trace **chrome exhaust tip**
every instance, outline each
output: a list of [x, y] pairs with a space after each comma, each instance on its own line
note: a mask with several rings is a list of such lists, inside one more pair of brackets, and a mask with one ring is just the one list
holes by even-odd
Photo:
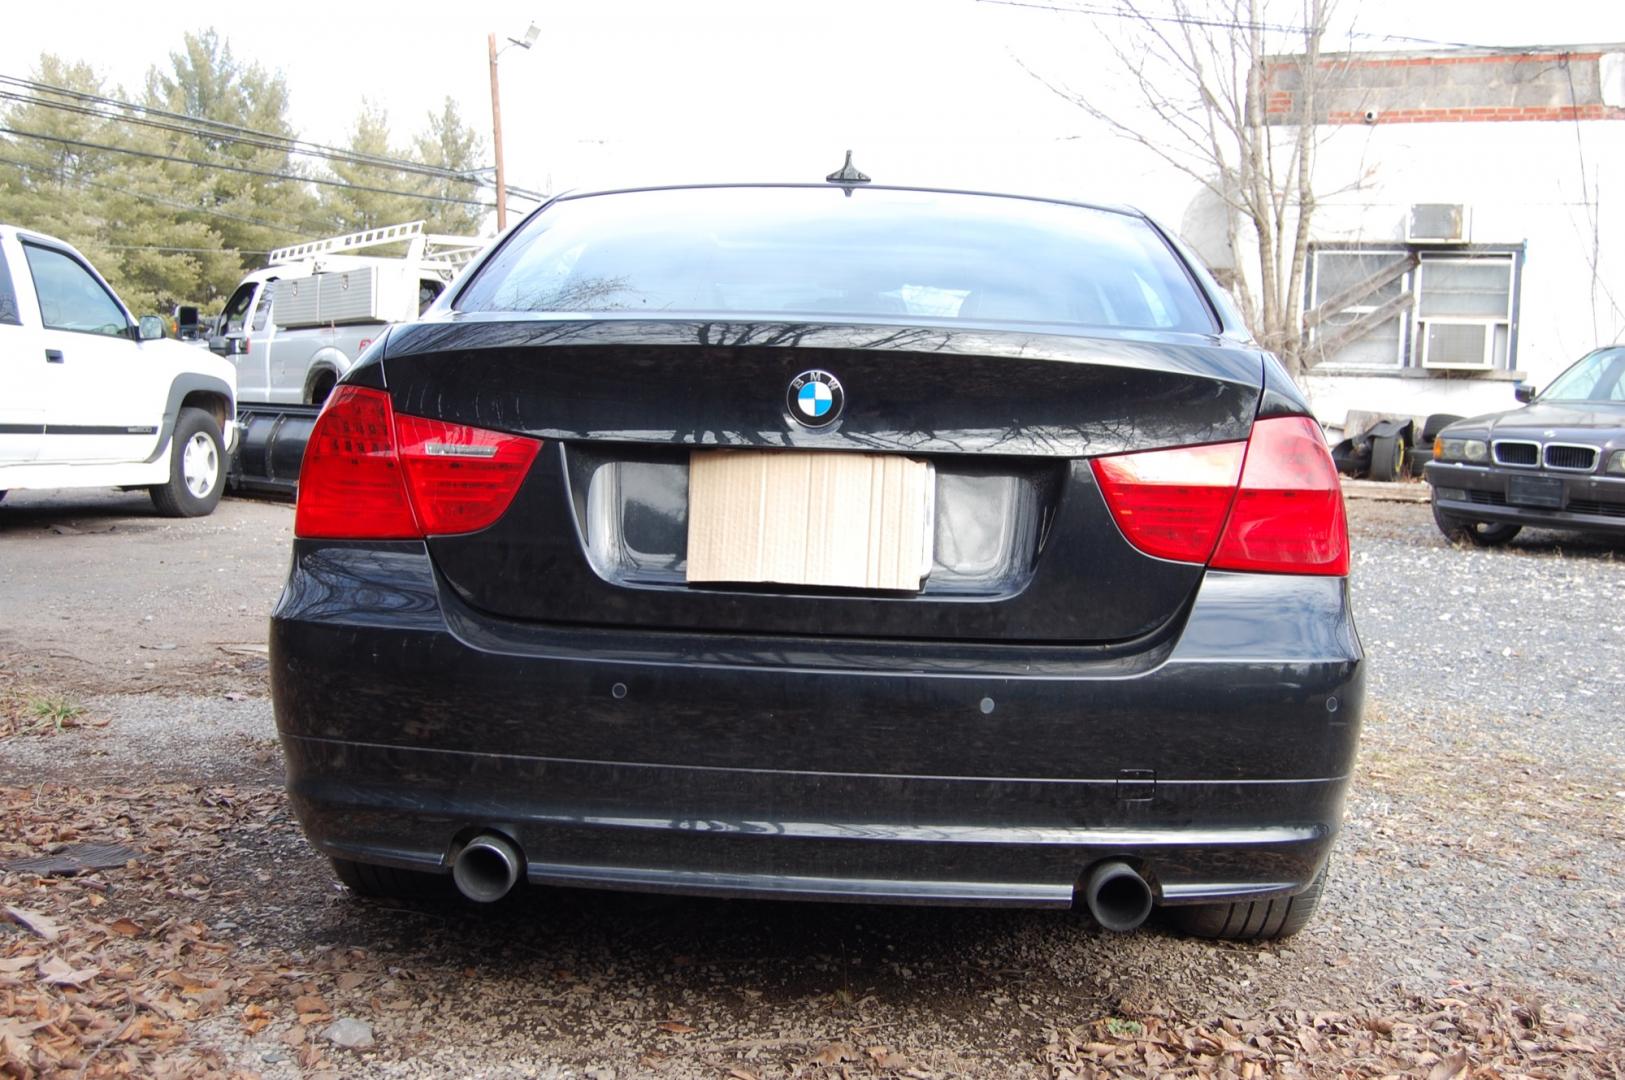
[[507, 839], [492, 833], [483, 833], [471, 840], [458, 851], [453, 862], [452, 877], [458, 891], [469, 900], [482, 903], [490, 903], [501, 899], [513, 889], [523, 872], [524, 862], [517, 848]]
[[1091, 915], [1104, 929], [1119, 932], [1131, 931], [1143, 924], [1151, 912], [1153, 904], [1152, 889], [1143, 876], [1129, 864], [1120, 860], [1111, 860], [1096, 865], [1088, 874], [1082, 896]]

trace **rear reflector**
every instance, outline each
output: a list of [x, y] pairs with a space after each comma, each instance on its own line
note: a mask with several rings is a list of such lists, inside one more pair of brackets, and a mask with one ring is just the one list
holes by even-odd
[[1246, 444], [1235, 442], [1094, 458], [1093, 470], [1119, 528], [1136, 548], [1155, 557], [1187, 562], [1206, 562], [1211, 556], [1235, 494]]
[[1236, 501], [1211, 564], [1214, 568], [1339, 576], [1348, 574], [1349, 561], [1346, 516], [1338, 474], [1318, 424], [1311, 418], [1299, 416], [1266, 419], [1256, 422], [1249, 440], [1246, 460]]
[[470, 532], [489, 526], [506, 511], [542, 444], [530, 438], [410, 416], [396, 416], [387, 392], [342, 384], [330, 395], [310, 437], [301, 469], [294, 533], [304, 538], [405, 539]]
[[1134, 453], [1094, 459], [1091, 466], [1115, 520], [1129, 542], [1147, 554], [1176, 561], [1205, 562], [1222, 569], [1342, 576], [1348, 572], [1347, 526], [1338, 476], [1318, 425], [1310, 417], [1274, 417], [1256, 422], [1248, 441]]

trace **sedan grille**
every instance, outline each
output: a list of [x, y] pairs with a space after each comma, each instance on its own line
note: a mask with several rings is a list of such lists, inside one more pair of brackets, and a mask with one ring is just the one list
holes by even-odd
[[1496, 463], [1504, 465], [1534, 467], [1539, 463], [1539, 444], [1531, 441], [1495, 441], [1493, 445], [1493, 453]]
[[1598, 451], [1595, 447], [1563, 444], [1548, 444], [1544, 451], [1545, 466], [1550, 469], [1591, 472], [1595, 467]]

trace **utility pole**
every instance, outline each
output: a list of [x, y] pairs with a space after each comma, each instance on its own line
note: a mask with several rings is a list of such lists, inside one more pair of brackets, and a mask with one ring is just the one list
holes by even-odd
[[[498, 72], [498, 60], [500, 53], [493, 33], [488, 34], [488, 47], [490, 72], [495, 173], [497, 227], [499, 234], [505, 230], [507, 217], [506, 204], [507, 189], [505, 181]], [[513, 44], [529, 51], [539, 38], [540, 29], [532, 22], [522, 38], [508, 37], [509, 45], [503, 45], [503, 51]]]
[[494, 32], [488, 35], [495, 173], [497, 231], [499, 235], [506, 229], [506, 191], [503, 153], [498, 72], [498, 53]]

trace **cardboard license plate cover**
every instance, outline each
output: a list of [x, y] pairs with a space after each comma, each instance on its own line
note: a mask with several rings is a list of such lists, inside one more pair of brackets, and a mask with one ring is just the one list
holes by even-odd
[[696, 451], [690, 455], [687, 562], [686, 577], [690, 583], [767, 583], [885, 591], [919, 591], [933, 561], [935, 477], [931, 464], [898, 455], [807, 451], [726, 451]]

